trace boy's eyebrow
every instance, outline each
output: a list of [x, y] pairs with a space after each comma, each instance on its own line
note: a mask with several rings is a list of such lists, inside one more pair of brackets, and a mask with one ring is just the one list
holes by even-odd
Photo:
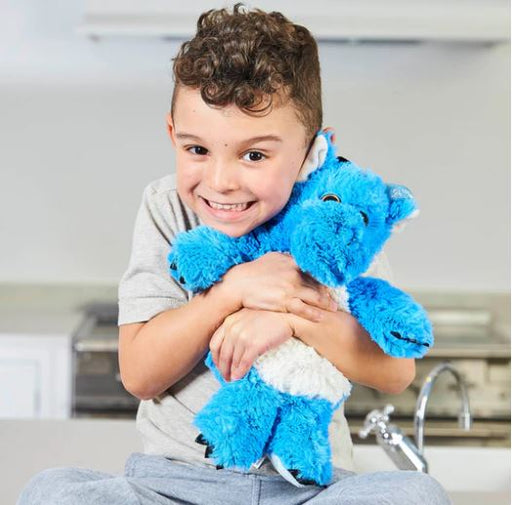
[[[269, 135], [265, 135], [252, 137], [248, 139], [242, 140], [241, 144], [245, 145], [247, 144], [251, 144], [263, 141], [267, 141], [282, 142], [283, 140], [282, 138], [276, 135], [271, 134]], [[201, 138], [195, 135], [187, 133], [177, 133], [176, 137], [181, 140], [192, 140], [198, 142], [204, 142]]]

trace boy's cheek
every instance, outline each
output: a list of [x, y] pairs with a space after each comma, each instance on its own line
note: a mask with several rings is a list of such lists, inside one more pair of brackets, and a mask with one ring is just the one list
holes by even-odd
[[177, 169], [176, 174], [176, 187], [178, 193], [182, 199], [191, 199], [193, 191], [197, 185], [197, 178], [192, 175], [192, 176], [184, 169]]

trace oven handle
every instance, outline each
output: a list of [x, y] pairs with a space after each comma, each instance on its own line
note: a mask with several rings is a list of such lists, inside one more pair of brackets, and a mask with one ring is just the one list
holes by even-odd
[[74, 350], [77, 352], [118, 352], [118, 341], [110, 339], [88, 339], [81, 341], [76, 341], [73, 346]]

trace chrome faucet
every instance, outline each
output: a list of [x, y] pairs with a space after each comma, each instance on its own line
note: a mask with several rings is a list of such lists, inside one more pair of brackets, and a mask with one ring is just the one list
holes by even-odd
[[460, 427], [468, 431], [471, 427], [471, 416], [470, 412], [469, 399], [465, 382], [456, 369], [450, 362], [442, 362], [431, 370], [425, 379], [417, 399], [416, 408], [414, 419], [415, 439], [416, 445], [420, 454], [423, 454], [424, 444], [424, 429], [426, 409], [432, 390], [434, 384], [440, 375], [445, 372], [450, 372], [456, 379], [460, 397], [462, 403], [461, 410], [458, 417]]
[[366, 438], [371, 432], [375, 433], [377, 441], [397, 467], [402, 470], [413, 470], [428, 473], [428, 464], [423, 454], [424, 442], [424, 428], [426, 407], [432, 390], [433, 385], [441, 373], [448, 371], [455, 376], [459, 389], [462, 402], [462, 408], [459, 417], [459, 423], [462, 428], [469, 431], [471, 424], [471, 419], [467, 389], [464, 381], [453, 365], [447, 362], [443, 362], [432, 369], [425, 379], [418, 397], [414, 419], [415, 437], [416, 444], [397, 426], [389, 423], [389, 416], [394, 410], [393, 405], [386, 405], [383, 410], [372, 410], [366, 417], [363, 428], [359, 432], [359, 438]]
[[400, 470], [414, 470], [426, 473], [428, 472], [428, 466], [424, 457], [419, 452], [411, 439], [404, 434], [400, 428], [393, 424], [389, 424], [389, 416], [394, 410], [393, 405], [387, 404], [383, 410], [372, 410], [366, 417], [363, 428], [359, 432], [359, 438], [366, 438], [371, 431], [375, 432], [377, 442]]

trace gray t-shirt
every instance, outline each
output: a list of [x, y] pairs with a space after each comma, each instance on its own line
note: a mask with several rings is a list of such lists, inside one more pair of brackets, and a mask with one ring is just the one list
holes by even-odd
[[[179, 307], [191, 299], [192, 293], [184, 290], [168, 273], [167, 257], [173, 237], [179, 232], [191, 229], [203, 223], [181, 200], [176, 189], [175, 175], [171, 174], [152, 182], [145, 188], [142, 201], [136, 219], [129, 265], [119, 284], [119, 325], [148, 321], [160, 312]], [[179, 461], [214, 467], [213, 461], [204, 457], [205, 448], [194, 441], [199, 432], [192, 423], [195, 414], [202, 408], [219, 386], [218, 382], [201, 360], [191, 372], [158, 397], [140, 402], [136, 420], [137, 428], [142, 435], [145, 453], [162, 455]], [[334, 466], [349, 470], [353, 468], [352, 453], [352, 441], [342, 405], [334, 414], [329, 431]], [[381, 255], [372, 266], [371, 273], [382, 277], [386, 266], [385, 258]], [[255, 473], [276, 473], [267, 461], [258, 469], [250, 469]]]

